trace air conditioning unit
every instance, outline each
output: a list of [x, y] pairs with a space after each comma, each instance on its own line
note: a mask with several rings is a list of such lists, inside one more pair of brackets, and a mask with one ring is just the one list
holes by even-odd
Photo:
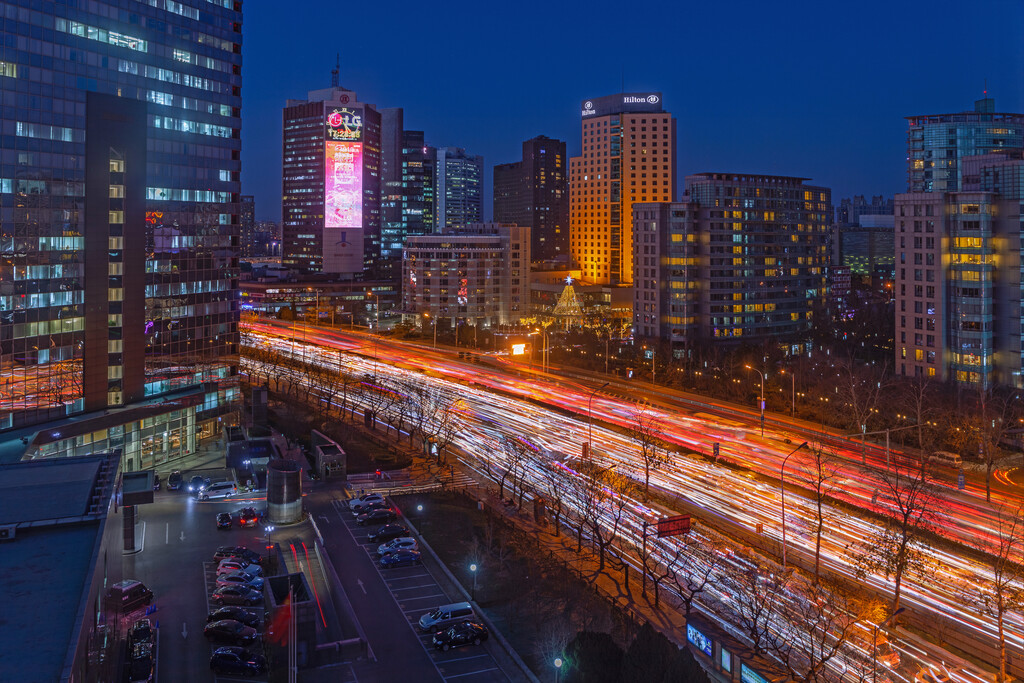
[[15, 539], [16, 525], [5, 525], [7, 526], [0, 525], [0, 541], [5, 540], [11, 540]]

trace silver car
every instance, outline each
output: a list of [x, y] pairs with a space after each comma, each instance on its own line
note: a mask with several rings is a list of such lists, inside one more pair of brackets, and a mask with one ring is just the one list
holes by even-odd
[[254, 565], [238, 559], [229, 558], [221, 561], [217, 568], [217, 572], [218, 576], [225, 574], [229, 574], [239, 572], [243, 572], [255, 576], [262, 576], [263, 570], [259, 565]]
[[380, 545], [377, 549], [377, 555], [382, 556], [403, 550], [418, 550], [418, 543], [415, 538], [405, 537], [399, 537], [386, 542]]
[[262, 591], [264, 582], [263, 578], [244, 572], [237, 572], [230, 574], [224, 574], [217, 577], [216, 583], [217, 587], [234, 586], [246, 586], [258, 591]]

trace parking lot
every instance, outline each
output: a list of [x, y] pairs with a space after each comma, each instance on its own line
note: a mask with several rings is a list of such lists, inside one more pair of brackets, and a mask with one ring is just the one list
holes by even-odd
[[427, 565], [421, 564], [403, 567], [381, 568], [378, 563], [377, 547], [379, 543], [369, 541], [368, 536], [377, 526], [359, 526], [346, 501], [334, 500], [333, 505], [335, 513], [375, 567], [392, 598], [406, 618], [408, 627], [413, 631], [442, 679], [459, 683], [471, 683], [475, 681], [509, 681], [490, 653], [490, 648], [495, 646], [491, 639], [479, 646], [470, 645], [454, 648], [447, 652], [437, 651], [432, 642], [432, 634], [421, 632], [418, 626], [419, 618], [440, 605], [458, 601], [460, 598], [447, 595], [435, 579]]

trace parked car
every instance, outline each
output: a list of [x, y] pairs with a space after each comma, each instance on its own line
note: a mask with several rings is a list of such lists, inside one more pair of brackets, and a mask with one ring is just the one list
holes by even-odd
[[187, 489], [189, 493], [196, 494], [204, 487], [210, 484], [211, 482], [210, 478], [198, 475], [194, 475], [190, 480]]
[[349, 507], [353, 512], [358, 513], [366, 511], [374, 504], [383, 504], [385, 503], [383, 495], [379, 494], [367, 494], [351, 501], [350, 500]]
[[182, 487], [183, 479], [181, 472], [177, 470], [173, 470], [169, 476], [167, 482], [167, 490], [178, 490]]
[[418, 622], [420, 630], [438, 632], [446, 630], [452, 626], [474, 620], [475, 616], [472, 606], [469, 602], [459, 602], [440, 606], [434, 610], [421, 616]]
[[218, 561], [229, 558], [241, 559], [253, 564], [262, 564], [262, 558], [259, 554], [243, 546], [220, 546], [214, 555], [214, 560]]
[[206, 500], [224, 498], [235, 494], [237, 490], [236, 485], [232, 482], [218, 482], [207, 485], [200, 489], [197, 496], [199, 500]]
[[378, 564], [383, 568], [388, 568], [414, 565], [421, 563], [421, 553], [414, 550], [403, 550], [381, 556]]
[[254, 589], [247, 585], [230, 585], [220, 587], [212, 594], [210, 599], [211, 603], [219, 606], [224, 605], [239, 605], [254, 606], [263, 604], [263, 596], [261, 592]]
[[155, 643], [156, 637], [156, 631], [151, 619], [145, 618], [136, 621], [130, 628], [128, 632], [128, 639], [129, 649], [140, 643]]
[[406, 527], [398, 524], [385, 524], [374, 531], [369, 533], [368, 540], [372, 542], [381, 542], [404, 536], [409, 536], [410, 532]]
[[469, 644], [478, 645], [482, 642], [487, 640], [489, 634], [487, 628], [481, 624], [470, 622], [466, 622], [451, 627], [434, 635], [433, 644], [439, 650], [446, 651], [451, 648]]
[[216, 515], [216, 525], [218, 529], [230, 529], [232, 526], [232, 518], [230, 513], [225, 512], [221, 512]]
[[248, 586], [258, 591], [262, 590], [264, 583], [263, 578], [255, 575], [243, 572], [235, 572], [235, 573], [219, 575], [216, 580], [217, 587], [240, 585]]
[[415, 539], [408, 537], [398, 537], [380, 545], [377, 549], [378, 556], [382, 556], [403, 550], [414, 550], [418, 551], [418, 543]]
[[369, 523], [393, 522], [398, 516], [389, 508], [382, 508], [373, 510], [361, 514], [357, 516], [356, 520], [358, 525], [365, 525]]
[[224, 674], [258, 675], [266, 672], [266, 660], [262, 655], [250, 653], [241, 647], [234, 646], [218, 647], [214, 652], [210, 661], [210, 667], [215, 673]]
[[154, 479], [153, 490], [158, 492], [161, 488], [161, 481], [159, 473], [154, 473]]
[[249, 563], [244, 560], [233, 558], [227, 558], [219, 562], [217, 569], [217, 575], [229, 574], [241, 571], [256, 576], [262, 576], [263, 570], [261, 566]]
[[142, 606], [151, 604], [153, 599], [153, 592], [139, 581], [130, 579], [115, 583], [107, 590], [107, 598], [108, 604], [118, 610], [123, 614], [127, 613]]
[[154, 646], [152, 643], [142, 642], [131, 647], [129, 654], [128, 671], [128, 676], [127, 680], [131, 683], [148, 683], [154, 680], [156, 661], [155, 663]]
[[353, 511], [354, 515], [358, 515], [379, 509], [385, 509], [389, 507], [389, 503], [382, 501], [374, 501], [366, 504]]
[[259, 520], [259, 516], [255, 508], [251, 507], [246, 507], [237, 511], [239, 526], [243, 528], [252, 528], [257, 526]]
[[245, 625], [258, 630], [261, 624], [261, 619], [255, 612], [236, 606], [226, 606], [209, 612], [206, 619], [207, 623], [224, 620], [232, 620], [237, 621]]
[[209, 640], [225, 644], [247, 646], [255, 643], [259, 636], [255, 629], [235, 620], [228, 619], [208, 623], [204, 628], [204, 636]]

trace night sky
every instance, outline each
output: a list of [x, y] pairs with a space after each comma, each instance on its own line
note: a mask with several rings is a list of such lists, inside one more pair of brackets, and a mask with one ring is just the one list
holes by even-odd
[[677, 117], [678, 192], [686, 174], [708, 171], [763, 173], [806, 177], [833, 189], [833, 201], [855, 194], [894, 194], [905, 190], [905, 116], [970, 110], [986, 85], [1000, 112], [1024, 112], [1024, 1], [1000, 0], [910, 2], [869, 0], [851, 3], [758, 0], [649, 2], [468, 2], [463, 0], [332, 3], [304, 0], [282, 3], [269, 0], [245, 0], [243, 95], [243, 193], [256, 195], [257, 219], [280, 221], [281, 111], [287, 98], [302, 99], [308, 90], [329, 86], [336, 53], [341, 52], [341, 84], [378, 107], [404, 107], [406, 129], [424, 129], [428, 145], [464, 147], [484, 156], [486, 173], [485, 213], [489, 216], [492, 166], [520, 159], [522, 141], [540, 134], [567, 140], [570, 157], [580, 152], [580, 100], [625, 91], [662, 91], [664, 107]]

